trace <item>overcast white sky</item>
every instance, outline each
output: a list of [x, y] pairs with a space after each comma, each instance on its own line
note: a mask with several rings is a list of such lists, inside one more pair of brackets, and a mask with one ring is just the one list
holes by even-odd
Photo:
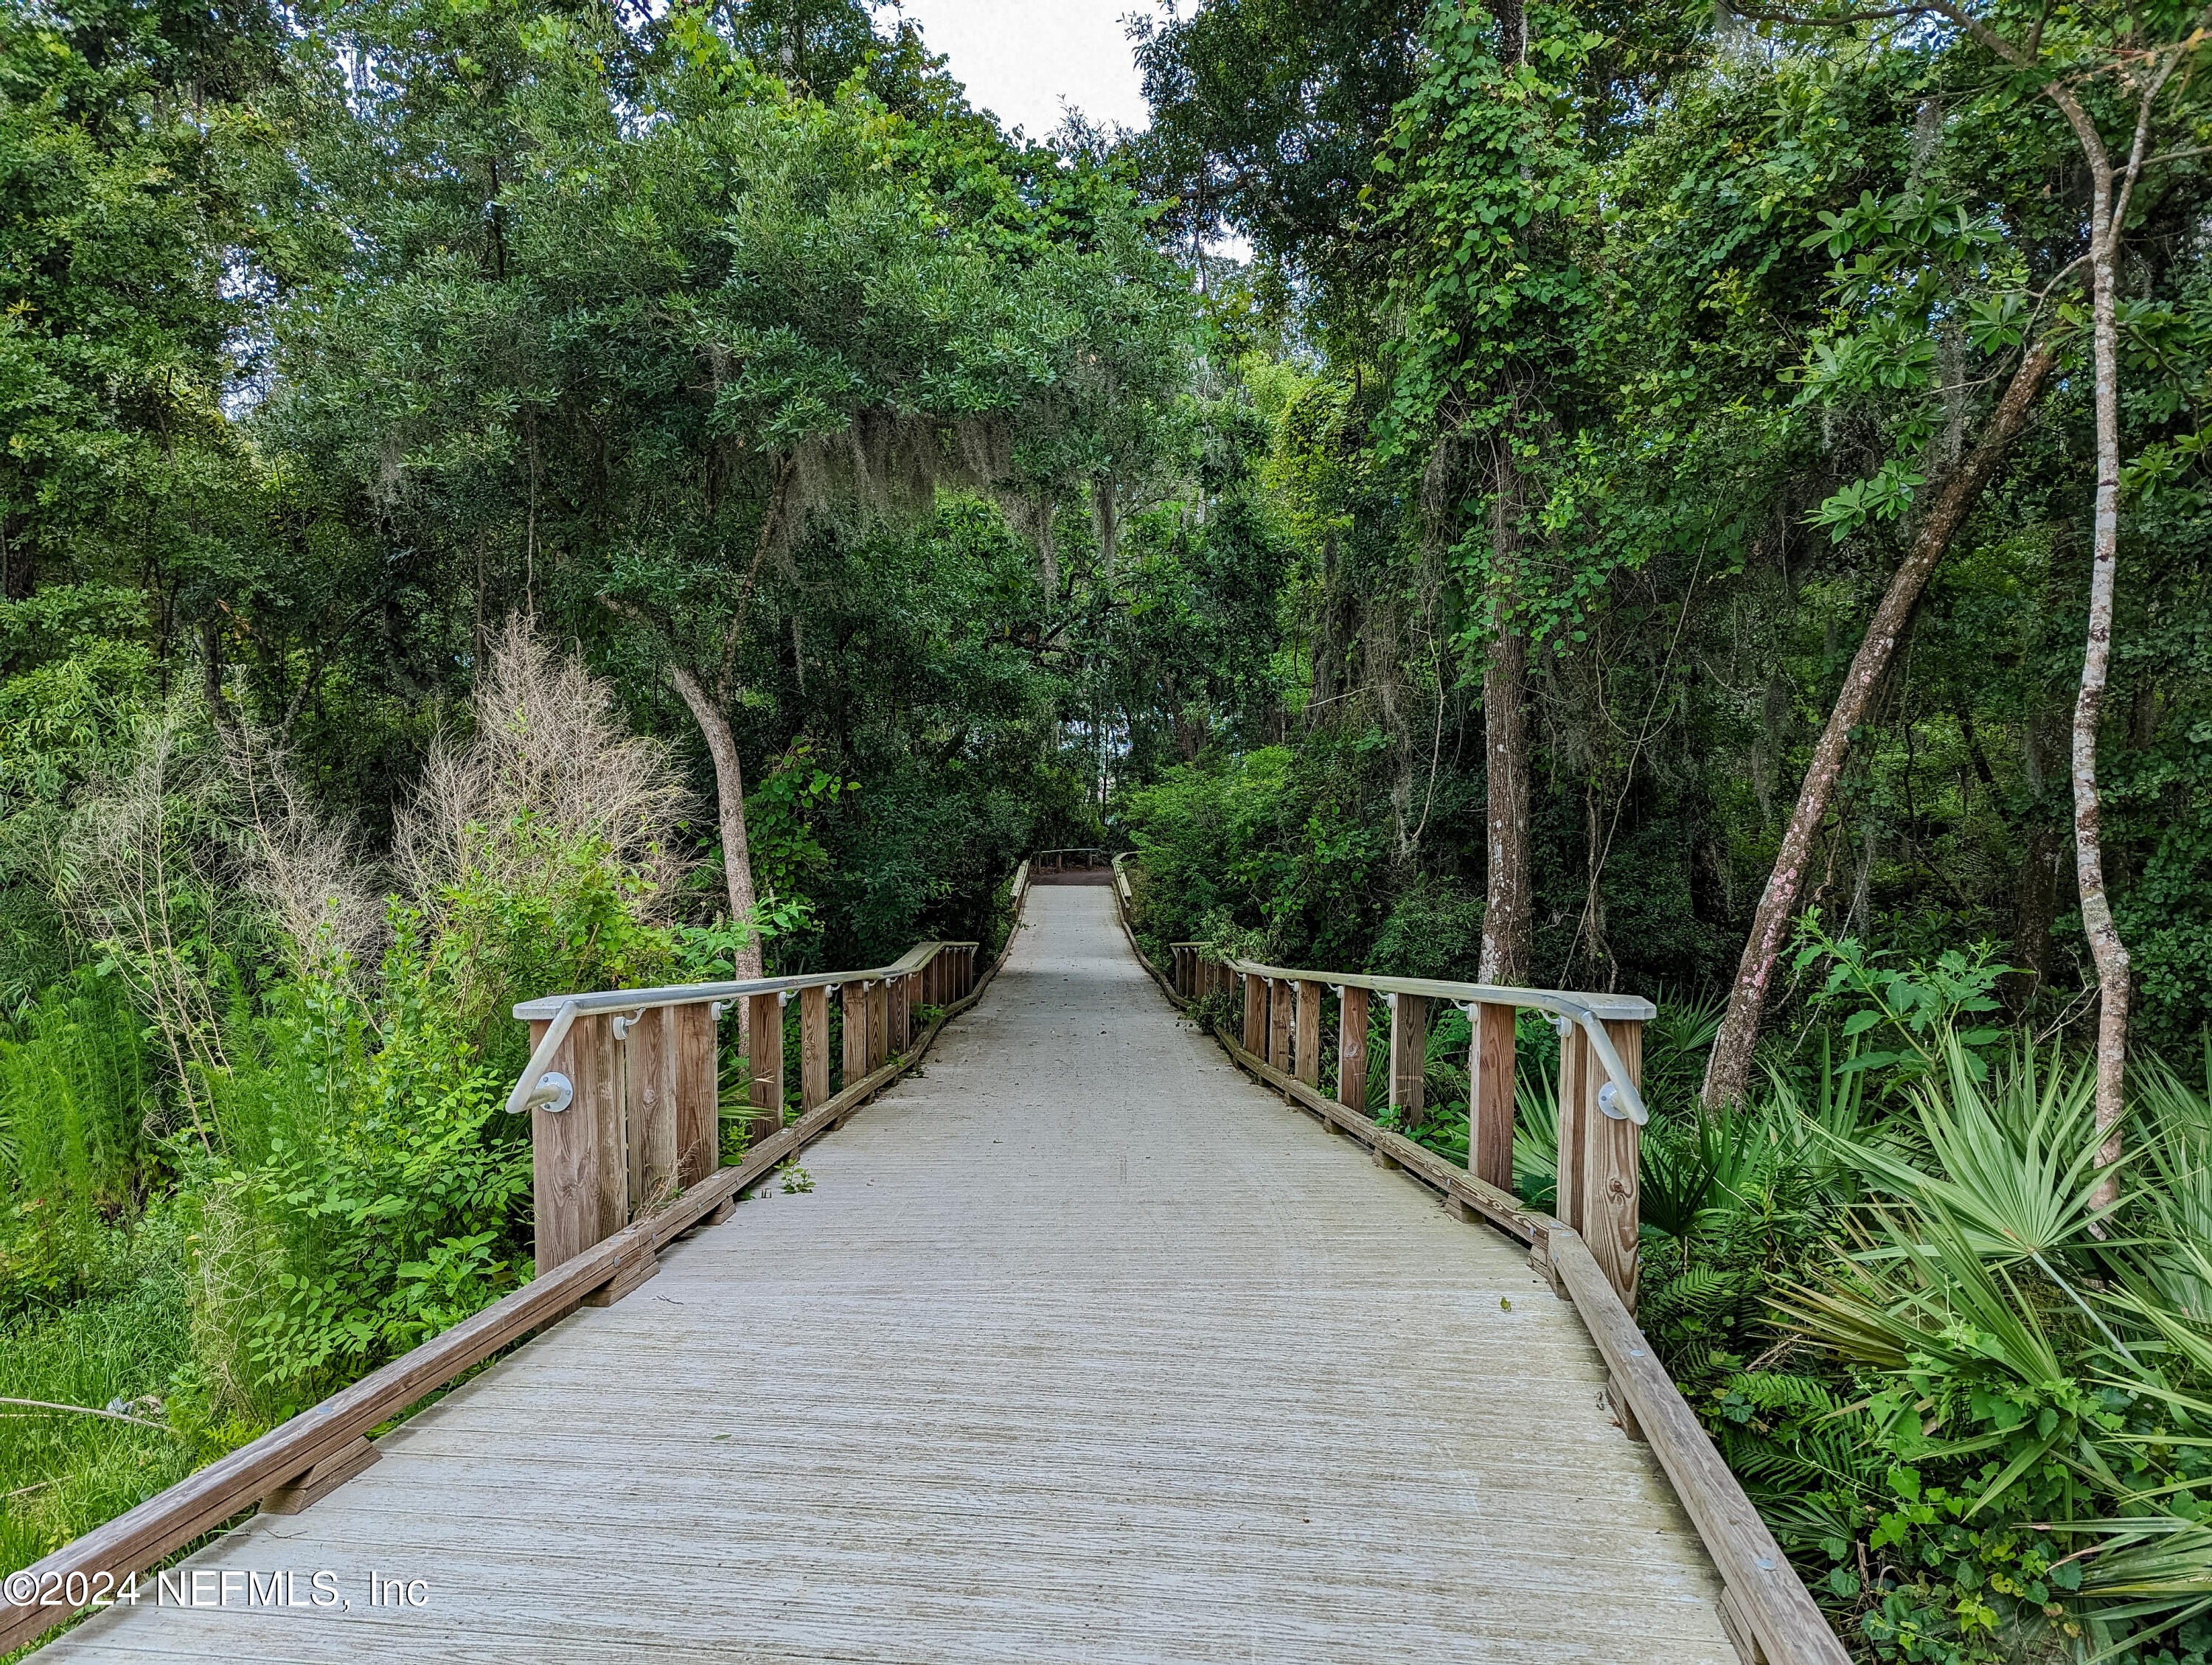
[[902, 15], [920, 23], [930, 50], [948, 56], [950, 71], [965, 83], [971, 104], [995, 113], [1005, 126], [1020, 125], [1031, 138], [1042, 138], [1060, 124], [1063, 100], [1101, 126], [1117, 121], [1137, 129], [1148, 125], [1148, 114], [1122, 19], [1132, 11], [1157, 13], [1150, 0], [904, 0]]

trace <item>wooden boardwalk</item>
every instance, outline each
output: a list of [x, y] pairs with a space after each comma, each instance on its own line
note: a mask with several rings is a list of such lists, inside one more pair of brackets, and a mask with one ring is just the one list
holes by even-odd
[[[1577, 1314], [1527, 1268], [1523, 1248], [1445, 1213], [1431, 1194], [1248, 1081], [1171, 1009], [1131, 955], [1103, 887], [1034, 890], [1026, 928], [996, 983], [910, 1076], [805, 1156], [814, 1191], [757, 1200], [664, 1255], [661, 1274], [610, 1309], [581, 1310], [379, 1443], [385, 1459], [298, 1516], [259, 1516], [167, 1576], [204, 1604], [110, 1609], [48, 1645], [55, 1661], [497, 1661], [1182, 1662], [1735, 1665], [1716, 1610], [1720, 1580], [1647, 1449], [1628, 1441], [1600, 1404], [1605, 1370]], [[268, 1574], [287, 1571], [293, 1607], [268, 1604]], [[403, 1584], [400, 1604], [372, 1605], [371, 1579]], [[314, 1607], [316, 1572], [347, 1607]]]

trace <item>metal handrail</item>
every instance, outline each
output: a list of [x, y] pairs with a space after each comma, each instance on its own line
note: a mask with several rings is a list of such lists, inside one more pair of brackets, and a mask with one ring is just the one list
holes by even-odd
[[[1321, 983], [1340, 993], [1347, 986], [1393, 995], [1403, 994], [1449, 1001], [1464, 1011], [1480, 1004], [1526, 1007], [1552, 1013], [1563, 1035], [1568, 1024], [1583, 1028], [1609, 1078], [1598, 1094], [1600, 1109], [1607, 1117], [1646, 1125], [1649, 1111], [1604, 1026], [1606, 1021], [1648, 1021], [1657, 1014], [1656, 1005], [1643, 997], [1534, 989], [1425, 979], [1366, 975], [1287, 969], [1222, 956], [1221, 961], [1234, 971], [1266, 979]], [[1194, 941], [1170, 944], [1171, 949], [1206, 950], [1210, 945]]]
[[511, 1114], [520, 1114], [539, 1105], [565, 1107], [574, 1086], [564, 1078], [547, 1068], [577, 1018], [610, 1012], [641, 1015], [645, 1010], [708, 1003], [721, 1005], [748, 995], [774, 993], [783, 996], [809, 987], [835, 988], [848, 982], [870, 982], [915, 974], [945, 949], [979, 949], [973, 940], [921, 943], [889, 967], [711, 983], [541, 997], [515, 1005], [512, 1016], [522, 1021], [550, 1021], [503, 1107]]

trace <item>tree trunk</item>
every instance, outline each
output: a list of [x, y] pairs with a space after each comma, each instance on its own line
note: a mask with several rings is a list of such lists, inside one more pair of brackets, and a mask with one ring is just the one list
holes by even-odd
[[[2100, 1163], [2107, 1165], [2118, 1162], [2130, 997], [2130, 957], [2114, 921], [2103, 874], [2096, 755], [2099, 722], [2108, 678], [2117, 559], [2118, 471], [2115, 244], [2111, 168], [2100, 153], [2092, 151], [2094, 201], [2092, 225], [2093, 343], [2097, 473], [2090, 592], [2085, 659], [2074, 717], [2072, 749], [2076, 866], [2081, 914], [2100, 985], [2094, 1123], [2100, 1138]], [[2105, 1206], [2117, 1200], [2117, 1180], [2109, 1175], [2099, 1186], [2095, 1199]]]
[[1825, 819], [1856, 728], [1862, 723], [1920, 596], [1956, 532], [2028, 421], [2036, 398], [2055, 365], [2055, 353], [2041, 344], [2030, 349], [1996, 408], [1979, 443], [1937, 495], [1869, 624], [1818, 743], [1754, 919], [1711, 1056], [1701, 1097], [1715, 1109], [1741, 1100], [1748, 1085], [1751, 1063], [1771, 975], [1784, 949], [1814, 836]]
[[[724, 866], [732, 924], [742, 925], [753, 921], [756, 899], [750, 865], [741, 766], [732, 729], [726, 714], [695, 676], [678, 664], [671, 663], [670, 676], [701, 729], [714, 767]], [[763, 957], [758, 936], [736, 954], [736, 978], [741, 981], [763, 975]]]
[[1485, 669], [1484, 694], [1487, 787], [1487, 884], [1479, 981], [1503, 987], [1522, 987], [1528, 977], [1532, 949], [1529, 878], [1529, 795], [1525, 707], [1525, 643], [1504, 622], [1494, 629]]
[[[1514, 587], [1522, 519], [1521, 473], [1513, 449], [1518, 422], [1511, 418], [1493, 436], [1493, 560], [1491, 631], [1484, 675], [1487, 850], [1486, 897], [1478, 981], [1501, 987], [1523, 987], [1529, 977], [1532, 952], [1528, 778], [1525, 695], [1526, 650], [1514, 617]], [[1524, 62], [1529, 43], [1522, 0], [1491, 0], [1499, 33], [1498, 58], [1509, 70]]]

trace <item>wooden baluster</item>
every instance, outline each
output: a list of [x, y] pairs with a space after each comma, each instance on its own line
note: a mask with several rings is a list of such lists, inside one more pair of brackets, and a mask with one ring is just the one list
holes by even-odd
[[830, 1097], [830, 1053], [828, 991], [818, 984], [800, 991], [801, 1111], [811, 1111]]
[[[1640, 1130], [1633, 1120], [1607, 1116], [1599, 1105], [1599, 1091], [1609, 1078], [1595, 1048], [1585, 1042], [1585, 1095], [1581, 1231], [1595, 1259], [1632, 1315], [1636, 1310], [1639, 1270], [1639, 1216], [1638, 1165]], [[1638, 1020], [1606, 1021], [1604, 1030], [1620, 1056], [1631, 1086], [1640, 1087], [1644, 1025]]]
[[1559, 1124], [1558, 1181], [1554, 1213], [1562, 1222], [1580, 1233], [1583, 1228], [1583, 1165], [1586, 1145], [1586, 1099], [1594, 1103], [1595, 1089], [1591, 1085], [1588, 1041], [1578, 1024], [1570, 1024], [1561, 1036], [1558, 1097]]
[[750, 1121], [751, 1144], [757, 1145], [781, 1131], [783, 1126], [784, 1041], [781, 1002], [775, 992], [747, 996], [747, 1032], [751, 1049], [748, 1102], [755, 1108]]
[[1266, 980], [1256, 973], [1246, 973], [1244, 976], [1243, 1049], [1256, 1056], [1264, 1056], [1266, 1049], [1267, 999]]
[[1340, 1046], [1337, 1100], [1354, 1110], [1365, 1111], [1368, 1059], [1368, 1028], [1370, 991], [1347, 986], [1341, 991], [1340, 1005]]
[[1291, 1069], [1290, 1042], [1296, 993], [1293, 981], [1286, 978], [1270, 979], [1267, 1061], [1278, 1070], [1288, 1074]]
[[[647, 1170], [644, 1159], [651, 1136], [643, 1123], [630, 1114], [628, 1054], [634, 1035], [618, 1042], [614, 1037], [611, 1015], [578, 1021], [577, 1029], [590, 1024], [589, 1056], [570, 1115], [581, 1108], [590, 1118], [594, 1153], [596, 1221], [591, 1243], [603, 1242], [629, 1224], [634, 1209], [642, 1214], [656, 1199], [645, 1187]], [[627, 1253], [611, 1281], [582, 1297], [586, 1306], [610, 1307], [658, 1272], [658, 1258], [648, 1243]], [[672, 1159], [673, 1128], [671, 1125], [669, 1158]]]
[[678, 1180], [687, 1188], [705, 1181], [720, 1165], [718, 1042], [713, 1014], [706, 1004], [692, 1004], [670, 1009], [670, 1048], [673, 1054]]
[[1425, 996], [1399, 993], [1391, 998], [1392, 1021], [1389, 1104], [1404, 1129], [1417, 1127], [1424, 1121], [1425, 1048], [1429, 1000]]
[[1322, 1027], [1321, 1016], [1323, 986], [1316, 981], [1301, 981], [1296, 984], [1296, 1008], [1293, 1054], [1295, 1079], [1310, 1086], [1318, 1086], [1321, 1059]]
[[868, 1073], [872, 1073], [886, 1063], [890, 1054], [890, 979], [875, 981], [868, 993]]
[[902, 1055], [908, 1050], [912, 1037], [912, 1010], [910, 1001], [915, 979], [909, 975], [892, 979], [890, 992], [890, 1047], [893, 1053]]
[[1513, 1188], [1513, 1144], [1515, 1123], [1515, 1009], [1509, 1006], [1478, 1002], [1470, 1014], [1474, 1030], [1470, 1052], [1469, 1171], [1475, 1176], [1510, 1194]]
[[862, 983], [856, 981], [844, 983], [840, 994], [843, 1014], [842, 1046], [843, 1090], [851, 1088], [868, 1073], [869, 1037], [869, 1000], [867, 991]]
[[647, 1010], [628, 1030], [622, 1048], [630, 1140], [632, 1194], [637, 1207], [644, 1209], [672, 1198], [678, 1187], [678, 1133], [672, 1008], [661, 1007]]
[[612, 1038], [609, 1018], [578, 1018], [576, 1028], [589, 1026], [592, 1031], [586, 1071], [578, 1081], [579, 1100], [589, 1116], [595, 1148], [594, 1171], [597, 1192], [596, 1222], [590, 1243], [601, 1242], [629, 1224], [632, 1200], [629, 1148], [630, 1143], [623, 1097], [618, 1047]]
[[[540, 1276], [595, 1243], [597, 1223], [596, 1137], [579, 1090], [565, 1109], [553, 1112], [541, 1104], [532, 1109], [536, 1271]], [[574, 1087], [586, 1079], [592, 1062], [588, 1020], [578, 1020], [553, 1053], [545, 1071], [564, 1075]], [[539, 1020], [529, 1026], [532, 1055], [550, 1025]]]

